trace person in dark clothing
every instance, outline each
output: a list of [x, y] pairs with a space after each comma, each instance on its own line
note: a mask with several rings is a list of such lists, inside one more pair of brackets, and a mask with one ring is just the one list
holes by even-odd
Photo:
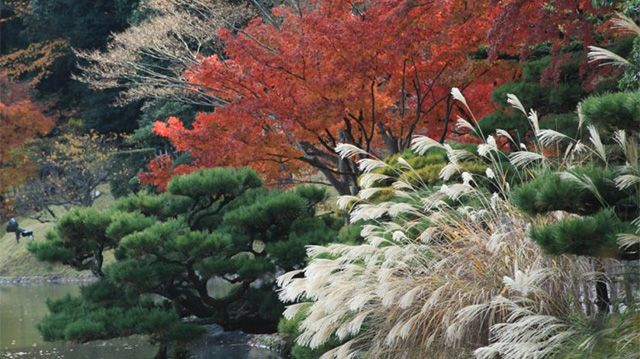
[[33, 231], [31, 230], [20, 227], [16, 219], [15, 218], [11, 218], [8, 223], [6, 227], [6, 231], [10, 233], [15, 233], [15, 237], [18, 244], [19, 242], [20, 236], [22, 235], [23, 237], [30, 236], [30, 239], [33, 240]]

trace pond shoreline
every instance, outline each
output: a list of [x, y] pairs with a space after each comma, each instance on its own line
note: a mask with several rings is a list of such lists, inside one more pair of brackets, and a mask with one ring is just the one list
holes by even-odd
[[260, 348], [271, 351], [281, 356], [286, 356], [290, 348], [285, 337], [278, 333], [266, 334], [250, 334], [239, 330], [233, 331], [225, 331], [221, 326], [214, 324], [204, 326], [207, 332], [205, 342], [210, 345], [246, 345], [250, 347]]
[[[145, 337], [139, 336], [109, 340], [98, 340], [80, 345], [70, 345], [66, 343], [45, 343], [36, 329], [36, 323], [50, 312], [45, 303], [45, 298], [60, 298], [68, 294], [77, 295], [82, 284], [97, 280], [93, 275], [35, 275], [14, 277], [4, 276], [0, 277], [0, 316], [2, 320], [2, 330], [0, 330], [0, 359], [30, 358], [35, 359], [57, 358], [82, 359], [98, 357], [109, 359], [129, 359], [152, 358], [157, 348], [149, 344]], [[225, 358], [244, 358], [282, 359], [286, 357], [286, 342], [276, 334], [250, 334], [239, 331], [224, 331], [222, 327], [214, 324], [205, 325], [207, 332], [206, 336], [191, 343], [190, 349], [194, 358], [202, 359]]]
[[41, 284], [74, 283], [87, 283], [96, 281], [98, 278], [91, 274], [76, 274], [72, 275], [37, 275], [15, 276], [0, 276], [0, 285], [18, 285]]

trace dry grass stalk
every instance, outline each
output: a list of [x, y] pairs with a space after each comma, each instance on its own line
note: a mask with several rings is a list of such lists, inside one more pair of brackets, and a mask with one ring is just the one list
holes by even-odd
[[[366, 243], [356, 246], [337, 244], [310, 247], [307, 254], [313, 259], [304, 270], [285, 274], [279, 278], [281, 300], [288, 302], [303, 300], [310, 302], [290, 306], [284, 314], [290, 318], [301, 308], [307, 307], [308, 315], [301, 324], [302, 333], [297, 342], [314, 348], [327, 342], [333, 334], [344, 341], [343, 345], [326, 353], [323, 358], [351, 358], [363, 355], [369, 358], [490, 358], [529, 359], [550, 357], [584, 334], [569, 317], [586, 321], [595, 310], [589, 299], [595, 297], [583, 285], [605, 275], [594, 271], [594, 260], [583, 257], [547, 256], [527, 236], [527, 226], [531, 219], [523, 217], [508, 200], [510, 191], [493, 138], [481, 136], [487, 140], [478, 149], [479, 157], [487, 159], [493, 166], [486, 172], [487, 180], [494, 181], [498, 192], [490, 194], [475, 188], [475, 175], [462, 176], [463, 183], [446, 184], [435, 190], [417, 189], [401, 180], [394, 183], [395, 192], [402, 202], [366, 203], [366, 196], [342, 198], [341, 207], [352, 206], [351, 219], [371, 221], [362, 231]], [[537, 116], [531, 110], [529, 118], [534, 133], [541, 143], [571, 142], [564, 157], [559, 159], [546, 159], [539, 145], [536, 152], [522, 151], [521, 157], [511, 156], [513, 167], [542, 172], [566, 168], [588, 156], [604, 158], [605, 149], [596, 132], [591, 131], [591, 147], [569, 138], [545, 132], [537, 127]], [[425, 138], [416, 138], [413, 149], [422, 154], [432, 147], [445, 148], [454, 165], [461, 154]], [[377, 191], [374, 185], [379, 177], [372, 175], [361, 180], [363, 191]], [[536, 225], [554, 222], [563, 216], [538, 216]], [[632, 342], [640, 330], [628, 329], [624, 340]], [[373, 159], [364, 172], [378, 167], [379, 161]], [[509, 101], [526, 114], [514, 95]], [[356, 148], [342, 149], [353, 154], [362, 154]], [[458, 169], [443, 172], [440, 177], [448, 177]], [[303, 271], [304, 278], [293, 278]], [[629, 182], [620, 179], [621, 186]], [[459, 203], [450, 207], [451, 200]]]

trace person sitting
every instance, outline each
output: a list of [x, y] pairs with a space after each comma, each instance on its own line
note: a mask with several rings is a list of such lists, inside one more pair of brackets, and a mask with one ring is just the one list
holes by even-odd
[[19, 242], [20, 236], [26, 237], [29, 236], [30, 240], [34, 240], [33, 231], [29, 229], [25, 229], [19, 226], [18, 222], [15, 218], [11, 218], [8, 223], [6, 227], [6, 231], [9, 233], [15, 233], [15, 237], [18, 244]]

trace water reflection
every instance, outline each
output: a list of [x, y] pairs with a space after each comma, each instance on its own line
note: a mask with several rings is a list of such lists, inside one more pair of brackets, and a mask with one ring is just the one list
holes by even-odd
[[[79, 293], [79, 284], [50, 284], [19, 286], [12, 285], [0, 286], [0, 358], [4, 359], [15, 358], [33, 359], [54, 358], [77, 359], [136, 359], [153, 358], [156, 352], [156, 348], [150, 345], [141, 337], [134, 337], [105, 341], [97, 341], [85, 344], [53, 343], [44, 342], [35, 328], [37, 322], [48, 313], [45, 302], [46, 298], [59, 298], [69, 293], [73, 295]], [[194, 358], [203, 359], [223, 358], [228, 359], [276, 359], [280, 357], [267, 350], [240, 345], [221, 346], [217, 345], [191, 347]]]
[[18, 359], [22, 358], [26, 359], [55, 358], [78, 359], [114, 359], [118, 358], [127, 359], [153, 358], [155, 354], [156, 350], [147, 344], [140, 338], [129, 338], [107, 341], [98, 341], [90, 343], [78, 345], [72, 345], [65, 343], [47, 343], [42, 346], [24, 349], [18, 349], [12, 346], [3, 350], [1, 358], [4, 359], [14, 358]]
[[0, 286], [0, 348], [2, 348], [3, 352], [9, 348], [14, 349], [22, 349], [36, 347], [45, 344], [35, 328], [37, 321], [48, 313], [45, 302], [46, 298], [58, 298], [63, 296], [68, 293], [75, 294], [79, 294], [79, 286], [76, 284], [57, 284], [55, 285], [26, 285], [22, 286], [12, 285]]
[[215, 359], [219, 358], [230, 359], [276, 359], [281, 358], [274, 353], [270, 351], [258, 348], [255, 348], [244, 345], [232, 345], [228, 346], [206, 346], [190, 349], [195, 358], [206, 359]]

